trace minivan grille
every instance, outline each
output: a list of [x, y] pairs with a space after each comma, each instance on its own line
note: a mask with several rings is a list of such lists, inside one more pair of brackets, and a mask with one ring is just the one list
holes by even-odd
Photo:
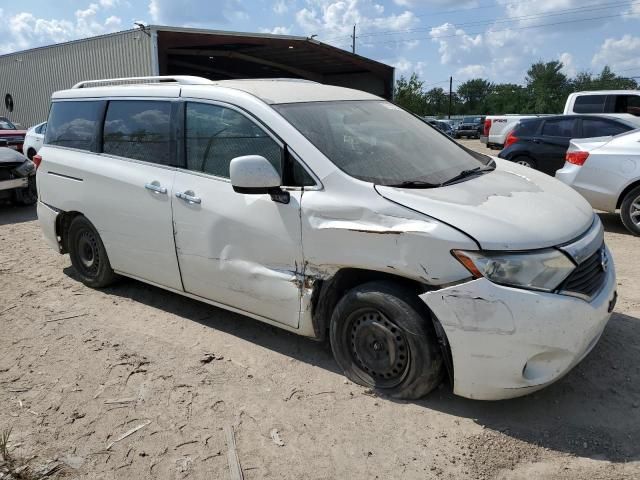
[[606, 272], [609, 262], [604, 245], [579, 265], [565, 281], [560, 288], [562, 293], [571, 294], [575, 294], [586, 297], [590, 299], [600, 291], [603, 286], [606, 279]]

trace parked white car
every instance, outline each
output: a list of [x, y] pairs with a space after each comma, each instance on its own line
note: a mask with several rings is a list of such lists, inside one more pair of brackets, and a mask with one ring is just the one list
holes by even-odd
[[613, 213], [619, 210], [622, 221], [628, 230], [636, 235], [640, 235], [640, 129], [611, 137], [572, 140], [566, 156], [565, 166], [556, 172], [556, 178], [577, 190], [596, 209]]
[[[578, 193], [546, 175], [506, 161], [471, 152], [403, 110], [366, 92], [302, 81], [236, 80], [215, 82], [195, 77], [165, 77], [162, 84], [105, 86], [109, 81], [86, 82], [53, 95], [45, 143], [36, 159], [40, 197], [37, 214], [46, 239], [59, 253], [68, 253], [80, 279], [91, 287], [105, 287], [122, 274], [316, 339], [329, 338], [337, 362], [351, 380], [397, 398], [419, 398], [436, 387], [447, 370], [456, 394], [475, 399], [499, 399], [519, 396], [539, 389], [563, 376], [593, 348], [605, 328], [616, 299], [615, 271], [598, 217]], [[117, 83], [154, 82], [156, 78], [116, 80]]]
[[27, 130], [24, 141], [23, 147], [23, 151], [26, 156], [31, 160], [35, 154], [39, 151], [43, 144], [44, 139], [44, 135], [46, 132], [46, 128], [47, 122], [43, 122], [39, 124], [34, 126]]
[[570, 94], [565, 105], [564, 114], [595, 114], [616, 117], [625, 119], [634, 123], [640, 127], [640, 91], [634, 90], [604, 90], [602, 91], [594, 91], [578, 92]]

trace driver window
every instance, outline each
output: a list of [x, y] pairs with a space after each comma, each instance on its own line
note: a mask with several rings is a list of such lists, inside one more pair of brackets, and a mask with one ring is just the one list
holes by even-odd
[[282, 174], [283, 151], [279, 145], [251, 120], [234, 110], [216, 105], [188, 102], [186, 108], [186, 151], [187, 169], [202, 172], [229, 179], [229, 168], [230, 162], [233, 158], [246, 155], [259, 155], [264, 157]]

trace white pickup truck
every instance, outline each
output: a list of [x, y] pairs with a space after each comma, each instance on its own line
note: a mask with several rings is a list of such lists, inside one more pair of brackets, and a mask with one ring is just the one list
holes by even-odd
[[[577, 92], [569, 95], [565, 105], [564, 114], [595, 114], [623, 118], [637, 124], [640, 129], [640, 90], [604, 90], [600, 91]], [[490, 148], [502, 149], [507, 136], [513, 130], [520, 120], [538, 117], [544, 115], [501, 115], [487, 116], [484, 125], [484, 134], [480, 140]]]

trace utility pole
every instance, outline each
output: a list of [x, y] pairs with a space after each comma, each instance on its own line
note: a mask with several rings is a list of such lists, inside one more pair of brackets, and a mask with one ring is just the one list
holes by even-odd
[[452, 118], [451, 117], [452, 103], [452, 81], [453, 79], [451, 75], [450, 77], [449, 96], [449, 100], [448, 119]]
[[352, 53], [354, 53], [355, 55], [356, 43], [356, 25], [355, 23], [353, 27], [352, 42]]

